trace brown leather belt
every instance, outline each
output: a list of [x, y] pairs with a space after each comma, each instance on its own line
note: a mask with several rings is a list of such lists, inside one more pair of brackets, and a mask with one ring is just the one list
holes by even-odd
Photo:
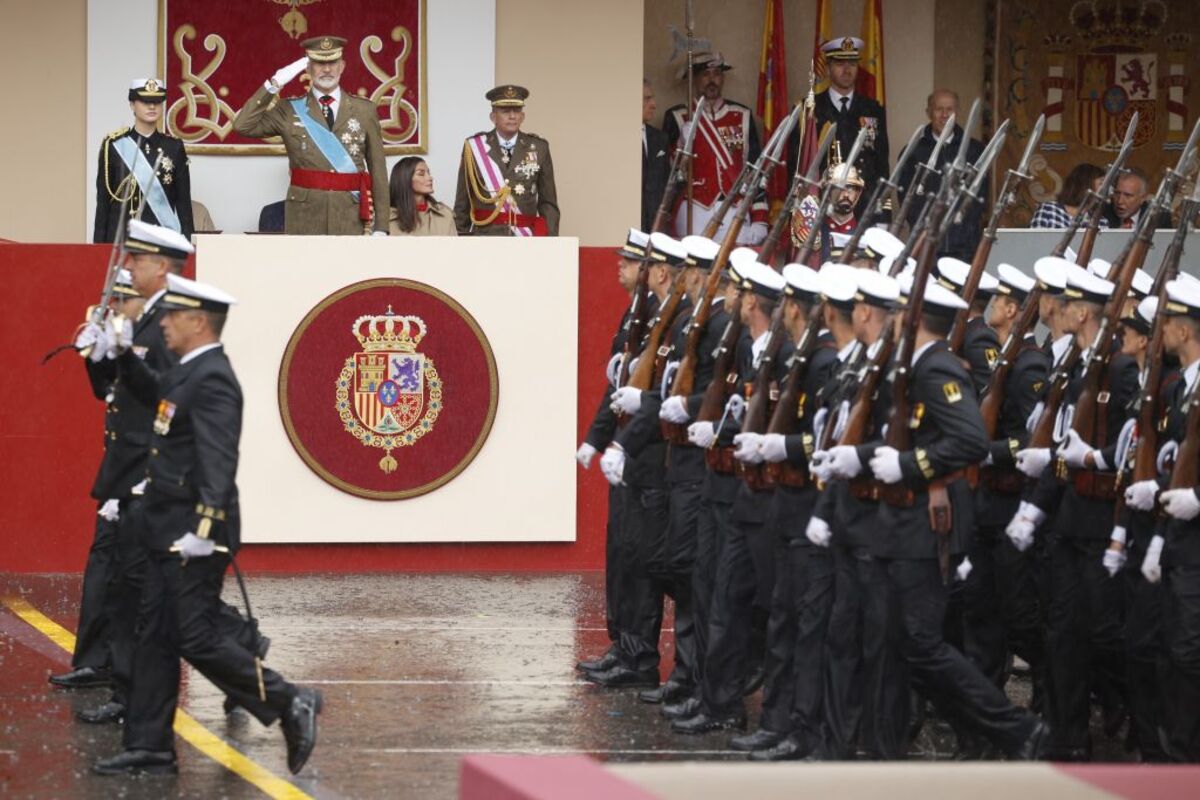
[[1078, 470], [1073, 473], [1072, 480], [1076, 493], [1082, 497], [1099, 500], [1110, 501], [1116, 500], [1118, 496], [1118, 474], [1110, 472], [1099, 472], [1091, 470]]
[[762, 465], [761, 470], [763, 483], [768, 486], [779, 485], [795, 488], [805, 488], [810, 484], [811, 478], [807, 472], [788, 462], [771, 462]]
[[687, 426], [679, 424], [661, 421], [660, 426], [661, 432], [664, 440], [670, 444], [678, 446], [683, 445], [687, 445], [690, 443], [687, 435]]
[[709, 468], [718, 473], [731, 475], [735, 473], [737, 462], [733, 455], [734, 451], [734, 447], [718, 447], [714, 446], [709, 448], [705, 451], [705, 460]]
[[1014, 468], [984, 467], [981, 471], [981, 482], [983, 486], [994, 493], [1005, 494], [1019, 494], [1023, 491], [1026, 480], [1024, 474]]
[[[881, 500], [894, 507], [908, 508], [915, 504], [916, 494], [913, 490], [906, 487], [901, 483], [891, 484], [885, 484], [872, 478], [855, 478], [850, 481], [850, 492], [857, 499], [865, 501], [874, 501]], [[969, 469], [963, 468], [952, 472], [935, 479], [942, 484], [947, 486], [955, 481], [969, 478]]]

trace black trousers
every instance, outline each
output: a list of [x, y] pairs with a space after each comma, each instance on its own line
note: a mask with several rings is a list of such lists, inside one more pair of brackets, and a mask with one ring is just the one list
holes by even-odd
[[221, 586], [230, 559], [222, 553], [185, 562], [173, 555], [155, 553], [148, 559], [139, 617], [139, 632], [133, 662], [133, 679], [124, 732], [125, 749], [172, 750], [173, 742], [172, 725], [177, 704], [180, 674], [180, 658], [185, 659], [211, 682], [267, 726], [287, 711], [296, 689], [273, 670], [263, 667], [262, 674], [266, 700], [261, 700], [254, 656], [220, 628]]
[[136, 645], [138, 615], [148, 561], [148, 554], [145, 548], [145, 526], [142, 497], [132, 497], [121, 501], [114, 553], [113, 578], [105, 598], [105, 616], [109, 619], [111, 661], [114, 686], [111, 700], [128, 706]]
[[1163, 622], [1164, 608], [1162, 583], [1150, 584], [1141, 573], [1140, 567], [1144, 554], [1143, 550], [1130, 548], [1128, 566], [1113, 579], [1123, 584], [1125, 608], [1126, 678], [1133, 738], [1144, 762], [1163, 762], [1169, 759], [1161, 745], [1158, 732], [1163, 723], [1163, 688], [1167, 681]]
[[712, 614], [712, 601], [716, 578], [719, 549], [730, 524], [731, 503], [714, 500], [709, 492], [701, 492], [700, 511], [697, 523], [697, 541], [692, 575], [693, 635], [695, 651], [692, 674], [695, 697], [702, 700], [702, 689], [707, 671], [706, 656], [710, 637], [709, 632]]
[[1121, 583], [1109, 578], [1101, 562], [1107, 540], [1084, 540], [1059, 537], [1050, 553], [1051, 593], [1047, 634], [1048, 676], [1046, 710], [1052, 733], [1054, 754], [1063, 757], [1070, 751], [1088, 751], [1090, 742], [1088, 731], [1091, 692], [1095, 688], [1100, 694], [1123, 692], [1125, 669], [1124, 624]]
[[607, 632], [610, 640], [615, 646], [619, 637], [617, 625], [619, 596], [617, 587], [622, 566], [620, 559], [619, 547], [621, 539], [620, 528], [623, 523], [624, 503], [628, 490], [626, 486], [610, 486], [608, 497], [608, 514], [606, 526], [605, 555], [605, 615]]
[[670, 679], [685, 685], [691, 685], [696, 671], [697, 647], [695, 616], [695, 596], [693, 581], [699, 535], [703, 487], [702, 480], [674, 483], [669, 486], [669, 513], [664, 579], [675, 605], [675, 663]]
[[629, 669], [641, 671], [658, 669], [660, 658], [658, 644], [661, 631], [666, 586], [662, 576], [668, 517], [668, 497], [666, 488], [630, 486], [625, 501], [625, 522], [623, 526], [619, 558], [623, 566], [618, 585], [619, 607], [619, 640], [618, 655], [621, 665]]
[[84, 570], [80, 602], [80, 611], [72, 663], [73, 668], [104, 668], [110, 666], [110, 632], [109, 617], [105, 612], [106, 596], [114, 579], [118, 521], [109, 521], [97, 514], [93, 539]]
[[1163, 595], [1164, 614], [1163, 625], [1166, 635], [1166, 678], [1163, 685], [1165, 736], [1173, 759], [1191, 762], [1200, 761], [1200, 565], [1178, 565], [1165, 569]]
[[826, 637], [827, 667], [824, 674], [822, 748], [825, 757], [837, 759], [855, 758], [859, 738], [871, 758], [888, 759], [900, 758], [904, 753], [909, 700], [907, 672], [895, 651], [889, 634], [891, 607], [888, 584], [880, 562], [863, 547], [846, 548], [833, 544], [832, 553], [834, 576], [834, 595]]
[[994, 684], [1003, 689], [1009, 677], [1009, 654], [1015, 654], [1029, 664], [1032, 672], [1036, 707], [1044, 690], [1046, 664], [1044, 624], [1035, 577], [1033, 552], [1022, 553], [1013, 546], [1001, 527], [979, 527], [969, 553], [972, 569], [964, 585], [964, 652]]
[[959, 651], [945, 642], [944, 633], [947, 594], [936, 559], [909, 560], [885, 560], [883, 564], [894, 610], [894, 634], [897, 651], [911, 670], [914, 683], [941, 708], [945, 708], [951, 721], [987, 738], [1005, 752], [1013, 752], [1027, 739], [1033, 728], [1034, 716], [1014, 706], [997, 686], [991, 682]]

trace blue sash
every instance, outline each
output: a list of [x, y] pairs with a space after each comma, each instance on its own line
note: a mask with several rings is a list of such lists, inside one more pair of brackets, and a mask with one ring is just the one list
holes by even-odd
[[161, 182], [153, 172], [153, 167], [131, 137], [124, 137], [112, 141], [113, 146], [129, 171], [134, 177], [156, 219], [161, 226], [169, 228], [177, 232], [181, 232], [181, 224], [175, 211], [171, 206]]
[[314, 119], [307, 111], [306, 102], [307, 96], [290, 100], [291, 105], [320, 152], [337, 172], [344, 173], [358, 173], [359, 171], [344, 145], [327, 125]]

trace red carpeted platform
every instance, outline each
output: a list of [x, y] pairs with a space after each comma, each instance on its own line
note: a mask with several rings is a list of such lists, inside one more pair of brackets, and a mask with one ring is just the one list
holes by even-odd
[[[6, 245], [0, 248], [0, 271], [9, 296], [0, 341], [9, 370], [0, 384], [0, 403], [5, 410], [0, 440], [0, 485], [4, 485], [6, 535], [0, 543], [0, 572], [68, 572], [82, 569], [91, 539], [95, 504], [87, 497], [102, 450], [103, 405], [92, 397], [84, 371], [75, 354], [65, 352], [42, 366], [42, 357], [53, 348], [70, 342], [87, 306], [97, 301], [110, 251], [108, 245]], [[239, 560], [248, 570], [284, 572], [459, 571], [559, 571], [603, 568], [607, 485], [597, 469], [579, 473], [576, 542], [568, 544], [358, 545], [249, 545]], [[612, 248], [580, 248], [578, 415], [580, 437], [585, 431], [602, 390], [611, 337], [627, 299], [618, 285]], [[567, 460], [562, 469], [578, 469]]]

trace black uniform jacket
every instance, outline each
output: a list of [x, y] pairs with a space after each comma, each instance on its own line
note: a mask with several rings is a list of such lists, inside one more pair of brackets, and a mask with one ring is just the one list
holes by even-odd
[[993, 367], [999, 357], [1001, 344], [995, 331], [987, 324], [982, 316], [977, 316], [968, 321], [963, 341], [962, 353], [967, 363], [977, 395], [981, 395], [987, 387]]
[[[889, 174], [889, 149], [885, 108], [876, 101], [855, 92], [844, 115], [832, 102], [827, 90], [815, 95], [815, 110], [819, 132], [827, 122], [836, 125], [836, 137], [842, 159], [848, 158], [854, 142], [861, 127], [870, 127], [874, 132], [868, 134], [856, 165], [865, 184], [860, 203], [865, 203], [878, 179]], [[791, 134], [787, 148], [789, 175], [794, 173], [799, 151], [801, 130], [795, 129]]]
[[[1034, 505], [1047, 512], [1056, 512], [1055, 529], [1060, 537], [1097, 542], [1107, 542], [1113, 526], [1113, 502], [1078, 495], [1071, 480], [1063, 481], [1058, 475], [1056, 459], [1052, 461], [1037, 482], [1031, 500]], [[1105, 472], [1115, 472], [1115, 453], [1119, 436], [1139, 388], [1139, 372], [1136, 361], [1132, 357], [1118, 354], [1111, 358], [1104, 383], [1109, 396], [1106, 414], [1097, 427], [1104, 426], [1104, 437], [1088, 443], [1100, 449], [1108, 468]], [[1073, 406], [1083, 388], [1082, 360], [1077, 366], [1066, 393], [1066, 406]]]
[[133, 486], [145, 478], [145, 464], [150, 445], [151, 427], [157, 396], [157, 386], [147, 391], [146, 377], [166, 371], [177, 363], [177, 357], [166, 348], [160, 324], [162, 313], [152, 305], [137, 321], [129, 321], [134, 327], [132, 348], [115, 361], [106, 359], [98, 364], [85, 360], [93, 392], [97, 398], [106, 400], [104, 455], [90, 494], [97, 500], [126, 497]]
[[[697, 414], [704, 394], [715, 377], [716, 353], [729, 319], [722, 299], [713, 308], [699, 347], [693, 389], [685, 401], [693, 420]], [[668, 446], [667, 480], [670, 485], [703, 481], [706, 476], [706, 465], [703, 451], [689, 443]], [[681, 359], [686, 346], [687, 331], [691, 316], [690, 310], [685, 319], [678, 318], [672, 331], [671, 356], [673, 360]]]
[[[915, 500], [911, 507], [894, 506], [884, 502], [879, 503], [878, 528], [871, 550], [878, 556], [903, 559], [937, 558], [937, 536], [930, 525], [928, 489], [930, 482], [983, 460], [987, 453], [987, 439], [976, 396], [968, 374], [944, 341], [939, 340], [928, 346], [918, 357], [913, 367], [909, 384], [909, 397], [913, 411], [910, 423], [913, 449], [900, 453], [902, 483], [914, 492]], [[974, 526], [971, 490], [965, 480], [959, 478], [947, 485], [952, 507], [951, 551], [958, 552], [964, 550]]]
[[651, 231], [656, 213], [661, 203], [669, 176], [671, 163], [670, 152], [670, 144], [666, 135], [661, 129], [647, 123], [645, 127], [645, 139], [642, 157], [642, 172], [641, 231]]
[[174, 541], [190, 531], [199, 535], [207, 528], [209, 538], [234, 550], [240, 545], [240, 522], [236, 476], [243, 407], [242, 391], [223, 348], [217, 347], [175, 367], [163, 377], [147, 471], [150, 480], [147, 488], [145, 510], [151, 550], [167, 551]]
[[[1029, 436], [1027, 421], [1037, 404], [1045, 395], [1050, 359], [1030, 335], [1017, 354], [1004, 386], [1004, 399], [1001, 406], [995, 438], [988, 443], [992, 462], [987, 471], [1020, 476], [1015, 467], [1015, 454], [1026, 446]], [[976, 494], [976, 522], [977, 526], [1003, 527], [1010, 521], [1020, 501], [1020, 492], [993, 492], [984, 484]], [[1019, 477], [1014, 477], [1018, 486], [1021, 482]]]
[[[606, 387], [584, 440], [599, 451], [603, 451], [613, 439], [617, 425], [617, 418], [611, 407], [613, 388], [610, 382]], [[624, 312], [616, 331], [613, 336], [610, 348], [610, 358], [623, 352], [632, 320], [631, 316], [632, 306]], [[647, 293], [648, 319], [652, 319], [657, 309], [658, 301], [657, 296]], [[636, 358], [641, 345], [632, 348], [633, 358]]]
[[[1164, 566], [1200, 566], [1200, 516], [1188, 522], [1168, 517], [1160, 530], [1166, 539], [1161, 562]], [[1186, 430], [1187, 414], [1185, 381], [1181, 379], [1170, 385], [1165, 396], [1169, 401], [1169, 409], [1162, 422], [1165, 428], [1160, 435], [1160, 442], [1171, 440], [1182, 442]], [[1161, 481], [1165, 489], [1169, 487], [1169, 477]]]
[[[157, 175], [169, 202], [179, 219], [183, 236], [190, 238], [194, 231], [190, 190], [190, 175], [186, 151], [181, 140], [156, 131], [148, 137], [142, 137], [132, 129], [122, 129], [106, 137], [100, 149], [96, 183], [97, 199], [93, 239], [94, 243], [111, 243], [115, 239], [119, 221], [122, 192], [118, 188], [130, 173], [112, 143], [127, 136], [133, 138], [150, 164], [154, 163], [160, 151], [163, 156]], [[149, 224], [162, 225], [147, 202], [140, 218]], [[139, 189], [128, 204], [131, 211], [137, 208], [141, 193]]]
[[[953, 256], [970, 263], [982, 233], [983, 205], [975, 204], [963, 214], [962, 221], [953, 224], [940, 244], [939, 254]], [[910, 159], [899, 177], [899, 186], [902, 194], [908, 190], [919, 164], [926, 163], [933, 151], [937, 138], [933, 133], [930, 125], [926, 125]], [[924, 198], [932, 197], [938, 190], [946, 165], [952, 163], [961, 146], [963, 129], [956, 123], [951, 139], [940, 152], [936, 164], [937, 173], [931, 174], [926, 181]], [[968, 164], [974, 163], [983, 150], [983, 144], [975, 139], [970, 139], [966, 155]], [[922, 198], [917, 198], [909, 208], [909, 224], [914, 224], [923, 206]], [[988, 198], [988, 181], [986, 178], [981, 188], [980, 198]]]

